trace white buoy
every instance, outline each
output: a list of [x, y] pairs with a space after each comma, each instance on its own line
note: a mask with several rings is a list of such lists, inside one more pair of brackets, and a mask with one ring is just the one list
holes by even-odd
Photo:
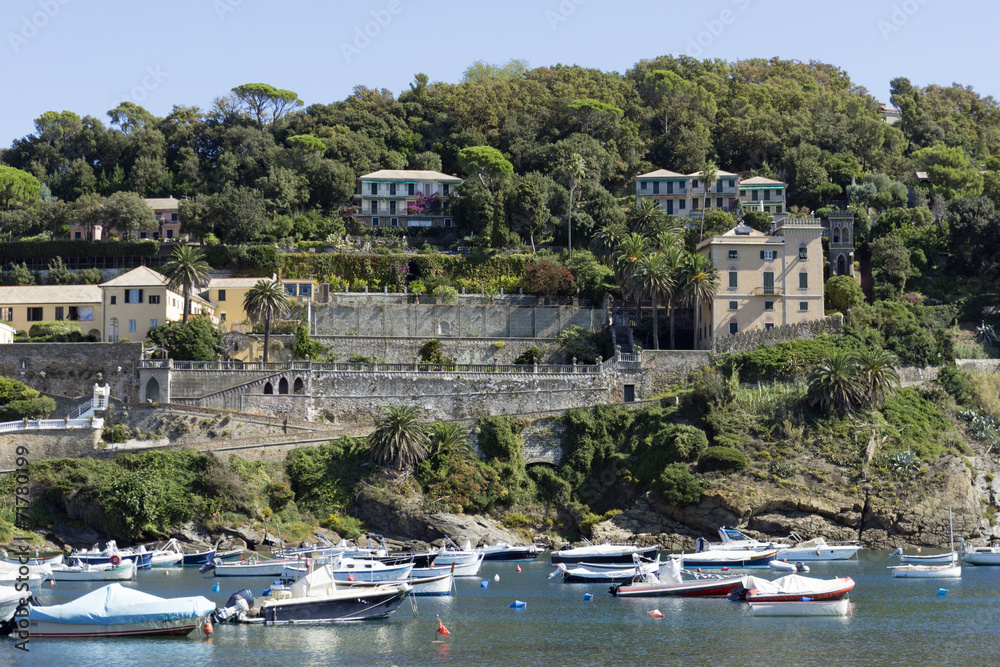
[[500, 579], [499, 574], [496, 574], [493, 580], [497, 582], [501, 580]]

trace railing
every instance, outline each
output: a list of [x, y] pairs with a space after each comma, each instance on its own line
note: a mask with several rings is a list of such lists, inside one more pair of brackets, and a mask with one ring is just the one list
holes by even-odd
[[[408, 372], [488, 373], [525, 374], [529, 373], [550, 374], [591, 374], [600, 372], [600, 365], [526, 365], [504, 364], [439, 364], [417, 363], [363, 363], [341, 362], [242, 362], [236, 361], [202, 362], [175, 361], [172, 368], [176, 371], [211, 371], [216, 370], [239, 371], [284, 372], [290, 371], [365, 372], [397, 373]], [[158, 368], [163, 366], [153, 365], [148, 361], [139, 361], [139, 368]]]
[[750, 293], [751, 296], [782, 296], [782, 289], [779, 287], [755, 287]]
[[23, 420], [10, 422], [0, 423], [0, 432], [6, 432], [24, 430], [37, 430], [56, 429], [79, 428], [90, 428], [99, 429], [103, 428], [104, 419], [100, 418], [86, 419], [47, 419]]

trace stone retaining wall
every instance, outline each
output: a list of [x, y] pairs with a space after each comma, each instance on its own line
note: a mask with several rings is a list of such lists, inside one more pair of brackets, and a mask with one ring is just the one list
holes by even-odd
[[44, 393], [50, 393], [73, 397], [89, 398], [100, 373], [101, 384], [107, 383], [111, 385], [111, 394], [117, 398], [135, 394], [134, 375], [134, 365], [140, 358], [142, 346], [141, 342], [89, 343], [19, 343], [0, 345], [0, 375], [16, 379]]
[[717, 340], [713, 349], [713, 353], [720, 354], [749, 351], [761, 347], [794, 340], [814, 338], [824, 334], [839, 334], [843, 325], [843, 316], [839, 314], [834, 316], [818, 320], [797, 324], [780, 326], [767, 330], [754, 330], [742, 332], [735, 335], [722, 337]]
[[21, 430], [0, 433], [0, 471], [8, 471], [16, 469], [17, 447], [22, 446], [28, 449], [26, 456], [29, 462], [29, 476], [30, 474], [30, 463], [52, 458], [72, 458], [98, 454], [96, 447], [101, 435], [100, 429], [84, 428], [69, 429]]

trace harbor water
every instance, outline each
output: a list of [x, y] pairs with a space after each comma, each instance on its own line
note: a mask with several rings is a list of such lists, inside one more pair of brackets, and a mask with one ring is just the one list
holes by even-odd
[[[546, 553], [517, 572], [515, 563], [484, 563], [480, 577], [457, 579], [457, 591], [452, 597], [418, 597], [406, 602], [388, 619], [338, 624], [270, 627], [218, 624], [209, 638], [198, 632], [184, 638], [133, 638], [101, 640], [29, 640], [27, 653], [15, 649], [13, 640], [0, 641], [0, 664], [43, 666], [210, 665], [217, 666], [388, 665], [574, 665], [804, 665], [812, 663], [839, 665], [1000, 665], [997, 623], [1000, 618], [1000, 567], [963, 566], [961, 579], [895, 579], [890, 575], [885, 551], [864, 551], [857, 560], [809, 564], [811, 577], [851, 576], [855, 581], [852, 615], [842, 618], [752, 618], [747, 605], [722, 599], [651, 598], [624, 600], [610, 596], [607, 585], [563, 584], [559, 577], [546, 579], [553, 570]], [[267, 578], [216, 578], [188, 569], [142, 571], [130, 586], [163, 597], [202, 595], [221, 605], [234, 592], [247, 586], [257, 595], [270, 584]], [[60, 582], [54, 587], [45, 582], [39, 595], [45, 604], [61, 604], [103, 585], [97, 582]], [[447, 638], [436, 634], [438, 616], [451, 633]], [[768, 570], [746, 571], [771, 579], [782, 575]], [[665, 617], [653, 618], [646, 612], [659, 608]], [[526, 603], [521, 609], [508, 607], [516, 599]]]

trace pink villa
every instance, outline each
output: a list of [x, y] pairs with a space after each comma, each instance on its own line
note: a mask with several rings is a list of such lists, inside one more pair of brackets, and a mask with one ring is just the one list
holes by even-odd
[[[153, 231], [140, 231], [134, 233], [138, 239], [173, 240], [180, 238], [179, 201], [171, 196], [166, 198], [149, 198], [145, 199], [148, 206], [152, 209], [160, 227]], [[71, 227], [70, 238], [76, 240], [88, 240], [101, 241], [106, 240], [109, 234], [119, 235], [115, 229], [106, 229], [101, 225], [95, 225], [92, 231], [85, 225], [74, 223]]]

